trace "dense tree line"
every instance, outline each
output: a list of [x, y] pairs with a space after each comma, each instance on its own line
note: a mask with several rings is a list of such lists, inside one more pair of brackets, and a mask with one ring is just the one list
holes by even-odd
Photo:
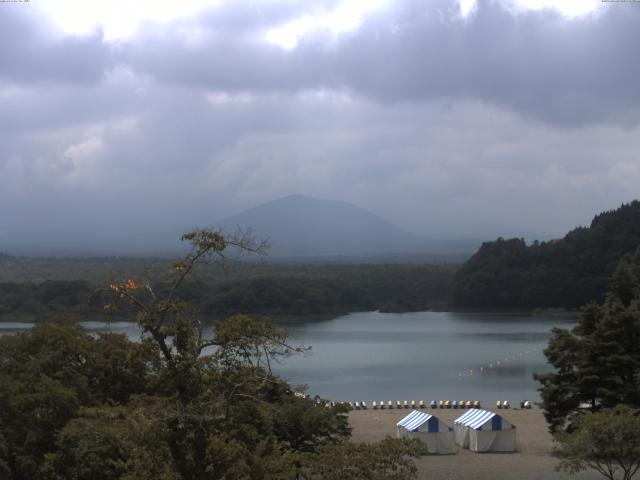
[[449, 302], [453, 268], [449, 267], [392, 265], [388, 266], [353, 268], [346, 274], [315, 276], [312, 269], [307, 271], [306, 275], [278, 276], [262, 276], [226, 283], [211, 289], [204, 286], [194, 289], [190, 284], [187, 288], [192, 292], [198, 291], [198, 298], [193, 300], [201, 306], [203, 313], [215, 315], [239, 311], [245, 313], [276, 315], [332, 314], [379, 309], [385, 311], [412, 311], [443, 307]]
[[[70, 312], [83, 313], [91, 310], [90, 300], [92, 293], [92, 289], [86, 281], [76, 280], [58, 280], [54, 281], [50, 280], [39, 283], [27, 282], [0, 282], [0, 321], [21, 320], [31, 320], [42, 319], [63, 312]], [[92, 310], [97, 311], [96, 304]]]
[[549, 362], [556, 369], [552, 372], [535, 376], [541, 383], [540, 390], [546, 417], [552, 430], [564, 424], [569, 414], [581, 405], [587, 404], [592, 411], [624, 404], [640, 408], [640, 247], [634, 253], [624, 256], [613, 274], [604, 300], [601, 304], [591, 303], [585, 307], [576, 325], [572, 330], [554, 328], [545, 354]]
[[640, 247], [621, 259], [612, 276], [603, 302], [586, 305], [575, 327], [571, 330], [555, 329], [544, 352], [554, 371], [534, 376], [540, 383], [542, 403], [549, 428], [559, 445], [557, 452], [562, 461], [556, 469], [574, 473], [590, 468], [610, 480], [622, 479], [631, 480], [640, 469], [640, 349]]
[[622, 256], [634, 250], [640, 243], [640, 201], [634, 201], [617, 209], [599, 214], [593, 220], [588, 228], [580, 227], [568, 233], [564, 238], [547, 242], [537, 242], [527, 245], [523, 239], [499, 239], [493, 242], [484, 243], [476, 254], [461, 267], [455, 275], [454, 302], [456, 307], [505, 308], [539, 308], [558, 307], [577, 308], [589, 302], [603, 300], [608, 278]]
[[[197, 279], [187, 281], [180, 287], [182, 298], [196, 305], [205, 316], [217, 318], [234, 313], [241, 313], [280, 316], [332, 315], [354, 311], [379, 310], [390, 311], [412, 311], [444, 307], [449, 303], [454, 266], [372, 265], [344, 266], [250, 267], [240, 265], [228, 276], [210, 276], [206, 270], [195, 275]], [[41, 282], [0, 282], [0, 321], [22, 320], [38, 321], [62, 311], [97, 317], [103, 314], [104, 296], [97, 287], [87, 280], [48, 280]], [[156, 271], [150, 281], [156, 291], [163, 292], [170, 288], [170, 282]]]

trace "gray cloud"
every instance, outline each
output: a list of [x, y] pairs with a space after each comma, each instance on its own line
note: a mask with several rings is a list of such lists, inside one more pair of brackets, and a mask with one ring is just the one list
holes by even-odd
[[[640, 103], [640, 88], [635, 80], [640, 73], [633, 48], [640, 19], [640, 9], [602, 7], [605, 11], [595, 18], [591, 16], [570, 20], [551, 10], [533, 11], [515, 16], [498, 2], [482, 1], [473, 16], [466, 20], [459, 18], [457, 4], [448, 0], [424, 3], [411, 0], [400, 0], [387, 9], [369, 17], [357, 32], [331, 42], [324, 33], [312, 32], [302, 39], [297, 48], [289, 52], [264, 42], [257, 34], [280, 23], [268, 15], [260, 16], [264, 23], [256, 22], [250, 10], [235, 12], [235, 20], [243, 18], [256, 29], [227, 29], [222, 21], [230, 15], [226, 10], [194, 19], [192, 27], [208, 33], [195, 48], [178, 31], [142, 34], [131, 47], [129, 60], [135, 68], [161, 81], [210, 89], [265, 91], [294, 91], [313, 88], [345, 88], [379, 101], [392, 102], [464, 97], [492, 102], [553, 123], [571, 125], [603, 121], [638, 122], [637, 108]], [[168, 54], [174, 61], [165, 61]]]
[[[203, 225], [263, 201], [293, 193], [351, 201], [415, 231], [436, 237], [559, 234], [597, 213], [637, 196], [640, 182], [640, 89], [632, 39], [640, 22], [640, 9], [610, 7], [597, 16], [568, 21], [550, 10], [514, 15], [495, 2], [483, 2], [474, 16], [460, 20], [454, 1], [424, 2], [401, 0], [367, 18], [358, 30], [334, 37], [323, 31], [303, 36], [295, 49], [288, 51], [264, 41], [265, 31], [308, 12], [308, 2], [263, 3], [260, 10], [235, 2], [168, 25], [147, 25], [135, 37], [116, 43], [103, 42], [98, 33], [87, 36], [62, 36], [43, 20], [13, 11], [0, 19], [0, 231], [54, 227], [76, 233], [172, 231], [195, 224]], [[6, 42], [19, 33], [25, 42], [10, 49]]]
[[45, 87], [50, 82], [57, 82], [77, 84], [95, 84], [101, 80], [105, 72], [111, 65], [110, 50], [103, 44], [100, 32], [85, 36], [66, 36], [56, 33], [46, 20], [27, 5], [21, 4], [3, 5], [0, 19], [0, 79], [18, 83], [37, 83]]

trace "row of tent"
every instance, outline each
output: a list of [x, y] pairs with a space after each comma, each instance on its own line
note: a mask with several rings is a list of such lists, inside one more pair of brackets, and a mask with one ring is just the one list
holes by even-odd
[[512, 452], [516, 450], [516, 427], [494, 412], [483, 410], [470, 410], [455, 420], [453, 429], [433, 415], [419, 410], [414, 410], [397, 424], [397, 437], [402, 438], [418, 438], [425, 444], [427, 453], [438, 454], [452, 454], [456, 452], [456, 444], [463, 448], [467, 448], [475, 452]]

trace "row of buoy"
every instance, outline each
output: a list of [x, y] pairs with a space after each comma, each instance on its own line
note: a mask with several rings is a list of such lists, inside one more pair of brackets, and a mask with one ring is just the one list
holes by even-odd
[[534, 349], [523, 351], [525, 352], [519, 352], [510, 356], [507, 356], [503, 359], [498, 360], [490, 362], [484, 363], [477, 369], [471, 368], [466, 371], [458, 373], [458, 378], [470, 377], [476, 374], [482, 374], [487, 370], [500, 367], [500, 366], [513, 360], [517, 360], [522, 358], [532, 353], [538, 353], [538, 348], [532, 348]]

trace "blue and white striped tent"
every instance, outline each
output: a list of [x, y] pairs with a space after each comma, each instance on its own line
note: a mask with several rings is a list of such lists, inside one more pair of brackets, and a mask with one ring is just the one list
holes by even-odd
[[454, 428], [455, 440], [458, 445], [476, 452], [497, 451], [516, 451], [516, 427], [499, 415], [490, 411], [474, 409], [468, 411], [454, 421]]
[[444, 454], [455, 453], [455, 447], [454, 434], [452, 428], [442, 422], [436, 417], [428, 413], [417, 410], [414, 410], [397, 423], [397, 434], [398, 438], [419, 438], [425, 443], [427, 453]]

